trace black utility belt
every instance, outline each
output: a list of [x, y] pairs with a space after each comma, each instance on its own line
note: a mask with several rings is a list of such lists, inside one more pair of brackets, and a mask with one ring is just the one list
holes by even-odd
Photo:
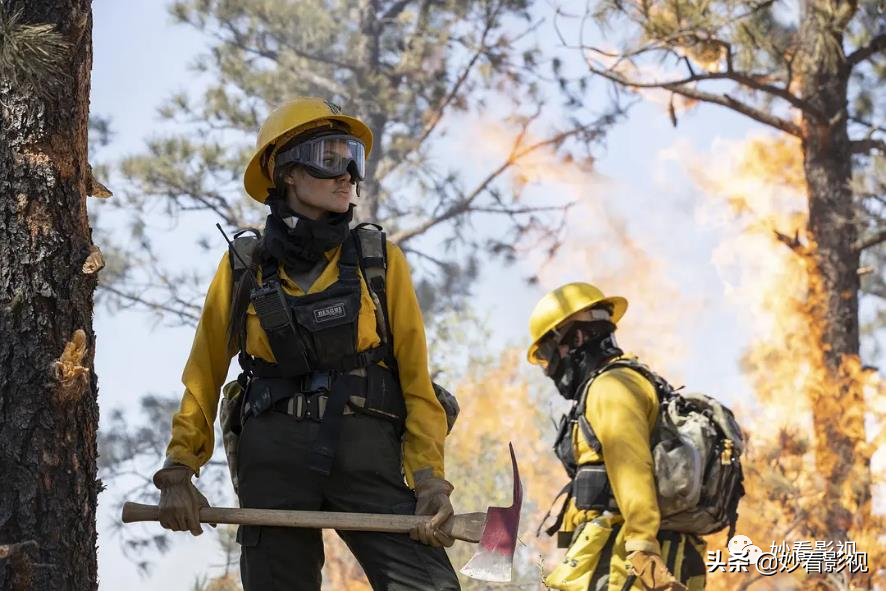
[[[243, 409], [244, 419], [271, 410], [292, 416], [298, 419], [322, 421], [326, 413], [326, 408], [336, 377], [334, 373], [322, 371], [290, 378], [270, 378], [256, 377], [251, 380]], [[358, 386], [347, 392], [348, 398], [342, 415], [365, 414], [400, 423], [405, 420], [405, 405], [397, 378], [388, 369], [375, 365], [360, 371], [366, 376], [348, 374]]]
[[[299, 393], [287, 399], [280, 400], [272, 405], [271, 410], [275, 412], [292, 416], [298, 420], [312, 420], [320, 423], [325, 416], [328, 394], [314, 393], [303, 394]], [[346, 416], [360, 414], [370, 415], [389, 420], [400, 420], [397, 416], [379, 410], [366, 408], [366, 398], [362, 396], [350, 396], [344, 409], [342, 415]]]
[[571, 492], [577, 509], [581, 510], [614, 511], [618, 510], [604, 464], [588, 464], [579, 466], [573, 479]]
[[[311, 420], [320, 422], [324, 417], [329, 396], [327, 394], [315, 393], [304, 394], [300, 393], [288, 398], [280, 400], [273, 404], [271, 408], [272, 411], [292, 416], [299, 420]], [[350, 406], [346, 406], [342, 414], [348, 415], [354, 414]]]

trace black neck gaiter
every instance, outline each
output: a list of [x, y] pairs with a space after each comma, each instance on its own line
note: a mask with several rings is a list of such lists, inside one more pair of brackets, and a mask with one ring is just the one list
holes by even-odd
[[[272, 213], [267, 218], [264, 234], [265, 250], [273, 257], [297, 272], [309, 271], [319, 261], [323, 259], [325, 252], [342, 244], [349, 235], [349, 225], [353, 215], [353, 204], [347, 212], [332, 214], [316, 221], [300, 215], [291, 210], [282, 198], [273, 194], [267, 199]], [[298, 221], [291, 229], [283, 219], [292, 217]]]
[[563, 358], [558, 360], [551, 369], [550, 377], [554, 382], [561, 395], [568, 400], [574, 400], [580, 395], [579, 388], [591, 374], [612, 359], [624, 353], [618, 346], [613, 333], [609, 332], [597, 335], [582, 346], [572, 350]]

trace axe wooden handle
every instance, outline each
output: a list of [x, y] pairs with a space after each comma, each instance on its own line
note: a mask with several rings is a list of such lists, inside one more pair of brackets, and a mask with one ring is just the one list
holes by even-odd
[[[375, 514], [314, 511], [277, 510], [263, 509], [206, 507], [200, 510], [200, 519], [202, 523], [252, 525], [284, 527], [302, 527], [306, 528], [406, 533], [422, 522], [428, 520], [431, 516]], [[467, 513], [453, 516], [441, 529], [456, 539], [476, 543], [480, 540], [486, 519], [486, 513]], [[122, 508], [122, 521], [126, 523], [150, 521], [159, 521], [159, 507], [155, 505], [146, 505], [127, 501]]]

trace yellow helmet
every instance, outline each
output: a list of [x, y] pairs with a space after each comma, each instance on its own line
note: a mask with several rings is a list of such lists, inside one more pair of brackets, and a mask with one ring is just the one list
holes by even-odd
[[540, 340], [570, 316], [580, 311], [604, 304], [612, 307], [612, 322], [617, 324], [627, 309], [628, 303], [626, 299], [618, 296], [610, 297], [605, 297], [602, 291], [591, 284], [579, 282], [564, 285], [546, 294], [535, 307], [529, 319], [529, 330], [532, 341], [527, 353], [527, 360], [533, 364], [540, 365], [545, 362], [536, 356]]
[[244, 175], [244, 186], [247, 193], [255, 200], [264, 203], [269, 189], [273, 187], [274, 183], [267, 168], [267, 156], [275, 148], [279, 148], [298, 134], [336, 122], [345, 124], [350, 134], [363, 142], [367, 157], [371, 151], [373, 139], [371, 129], [358, 118], [342, 114], [341, 108], [327, 100], [316, 97], [298, 97], [281, 105], [271, 112], [259, 131], [256, 144], [256, 149], [246, 168]]

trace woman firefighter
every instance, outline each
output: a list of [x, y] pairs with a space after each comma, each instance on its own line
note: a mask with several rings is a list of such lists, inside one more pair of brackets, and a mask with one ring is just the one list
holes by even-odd
[[[213, 454], [213, 426], [221, 388], [235, 352], [244, 371], [238, 381], [246, 389], [240, 409], [237, 481], [241, 506], [251, 508], [432, 515], [408, 535], [351, 531], [339, 533], [362, 566], [373, 589], [459, 589], [457, 578], [443, 548], [454, 541], [438, 528], [454, 513], [449, 497], [453, 488], [444, 475], [444, 443], [448, 419], [430, 381], [423, 321], [403, 252], [372, 227], [350, 228], [354, 203], [372, 145], [372, 134], [367, 125], [322, 98], [299, 97], [272, 111], [259, 133], [256, 150], [245, 171], [244, 182], [248, 195], [271, 208], [260, 240], [237, 238], [223, 257], [210, 286], [183, 375], [185, 392], [175, 417], [165, 465], [153, 478], [161, 492], [160, 517], [163, 527], [200, 534], [199, 508], [208, 504], [190, 480]], [[313, 529], [240, 526], [241, 574], [245, 591], [319, 590], [324, 556], [320, 530]]]

